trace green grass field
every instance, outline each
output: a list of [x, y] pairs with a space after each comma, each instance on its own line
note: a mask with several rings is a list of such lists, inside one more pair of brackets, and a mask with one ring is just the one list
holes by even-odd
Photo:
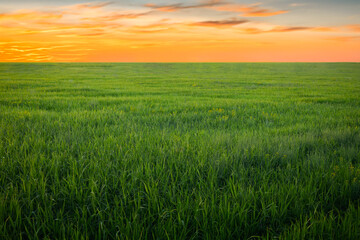
[[0, 239], [254, 239], [258, 238], [303, 239], [360, 239], [360, 63], [116, 63], [112, 64], [70, 63], [47, 64], [0, 63]]

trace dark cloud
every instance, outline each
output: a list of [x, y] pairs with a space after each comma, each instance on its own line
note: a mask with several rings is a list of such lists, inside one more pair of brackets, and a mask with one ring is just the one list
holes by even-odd
[[241, 24], [248, 22], [248, 20], [240, 19], [242, 20], [232, 19], [231, 20], [227, 20], [213, 21], [204, 21], [191, 23], [188, 25], [193, 26], [211, 27], [226, 27], [233, 26]]
[[173, 12], [185, 9], [200, 8], [210, 7], [224, 4], [224, 1], [220, 0], [211, 0], [206, 2], [192, 5], [184, 5], [180, 3], [179, 4], [163, 5], [158, 5], [150, 3], [148, 4], [143, 5], [158, 11], [167, 12]]
[[91, 3], [77, 4], [72, 6], [72, 8], [77, 9], [95, 9], [102, 8], [111, 4], [113, 4], [113, 2], [93, 2], [95, 3]]

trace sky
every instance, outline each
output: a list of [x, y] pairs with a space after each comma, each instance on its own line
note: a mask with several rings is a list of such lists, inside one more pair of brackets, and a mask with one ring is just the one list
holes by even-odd
[[243, 0], [188, 0], [184, 1], [170, 0], [115, 0], [111, 1], [45, 0], [0, 0], [0, 62], [360, 62], [360, 0], [261, 0], [257, 1]]

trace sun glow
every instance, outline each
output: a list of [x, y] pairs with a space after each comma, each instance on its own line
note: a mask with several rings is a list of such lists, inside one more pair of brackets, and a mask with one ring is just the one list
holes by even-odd
[[286, 14], [291, 17], [292, 11], [287, 9], [266, 8], [259, 3], [243, 5], [221, 1], [209, 1], [186, 5], [181, 4], [159, 5], [151, 3], [145, 3], [135, 7], [120, 6], [109, 2], [94, 2], [71, 5], [10, 10], [0, 15], [0, 30], [2, 36], [0, 42], [0, 62], [74, 62], [83, 61], [96, 62], [100, 61], [113, 62], [150, 61], [154, 62], [213, 61], [229, 62], [236, 61], [360, 61], [360, 25], [355, 23], [335, 26], [313, 25], [288, 25], [268, 20], [274, 17], [286, 18]]

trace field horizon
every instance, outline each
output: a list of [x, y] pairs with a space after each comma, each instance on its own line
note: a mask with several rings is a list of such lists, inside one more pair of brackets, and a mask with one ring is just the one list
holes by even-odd
[[360, 63], [356, 62], [290, 62], [147, 62], [9, 63], [1, 62], [0, 70], [0, 239], [275, 239], [360, 239]]
[[297, 64], [295, 63], [312, 64], [310, 63], [318, 64], [325, 63], [323, 64], [342, 63], [360, 63], [360, 61], [192, 61], [194, 62], [188, 61], [177, 62], [175, 61], [128, 61], [130, 62], [122, 61], [116, 61], [112, 62], [102, 61], [92, 61], [62, 62], [54, 61], [53, 63], [52, 61], [46, 62], [18, 62], [4, 61], [0, 61], [0, 63], [5, 64], [41, 64], [52, 63], [56, 64], [56, 63], [60, 64], [64, 63], [65, 64], [73, 64], [80, 63], [78, 64], [84, 63], [82, 64], [90, 63], [88, 64], [95, 63], [101, 64], [103, 63], [114, 64], [139, 63], [137, 64], [156, 63], [161, 64], [174, 63], [179, 64], [186, 63], [190, 64], [213, 63], [251, 63], [255, 64], [260, 63], [258, 64], [265, 63], [284, 63], [282, 64], [290, 63]]

